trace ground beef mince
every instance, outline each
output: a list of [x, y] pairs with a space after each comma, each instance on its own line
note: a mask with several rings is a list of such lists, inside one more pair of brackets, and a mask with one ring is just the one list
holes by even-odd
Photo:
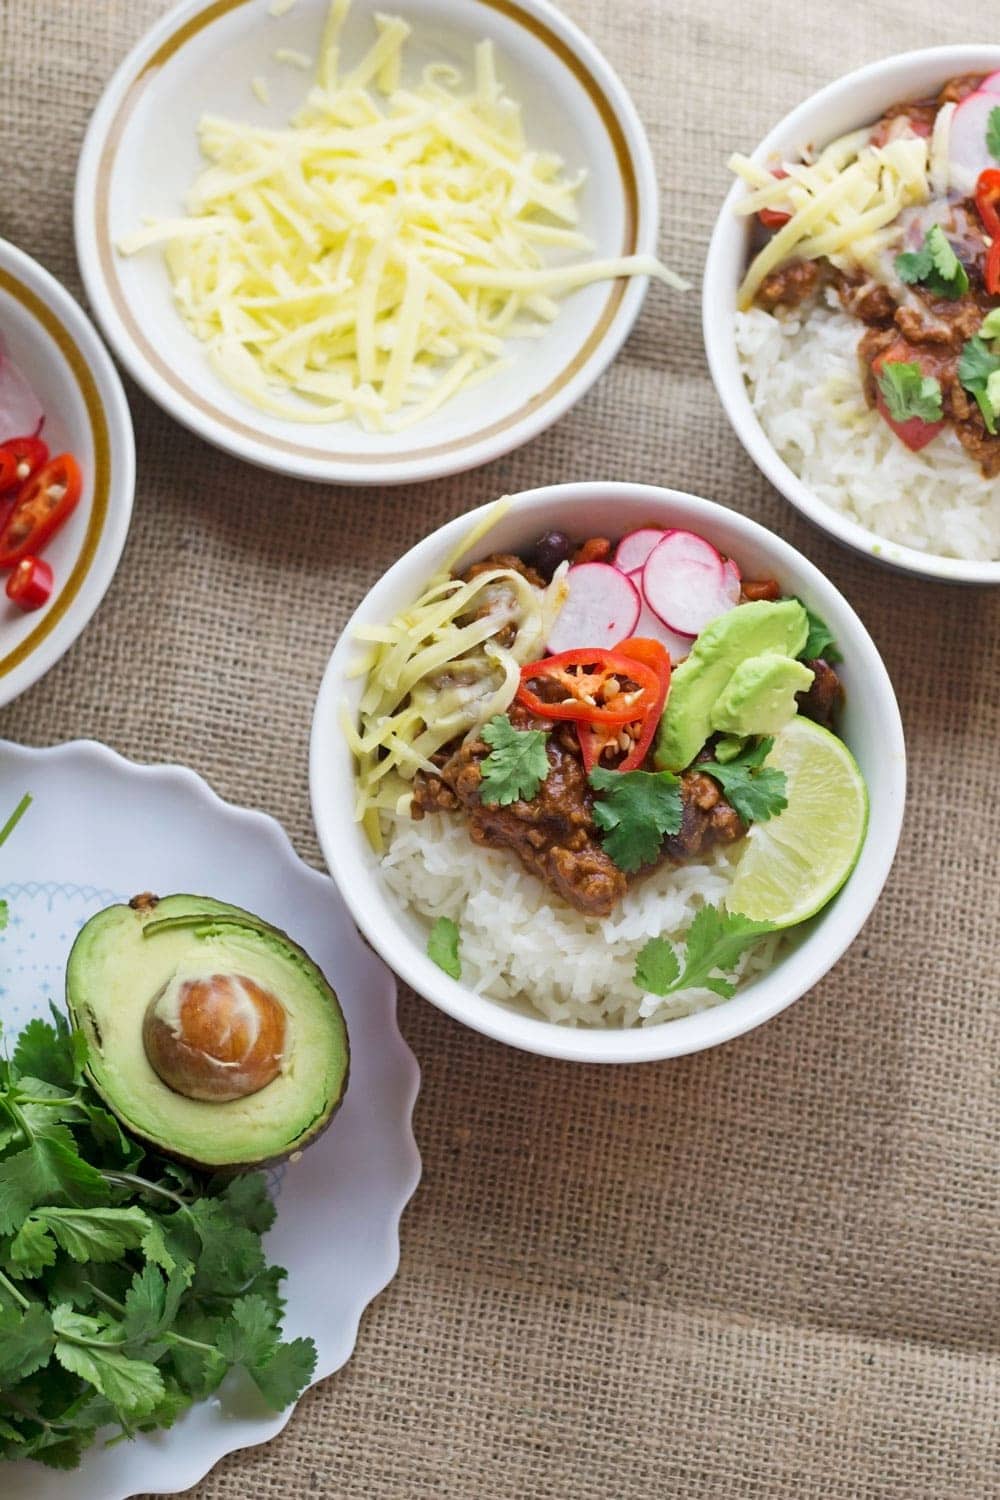
[[773, 310], [778, 307], [793, 308], [812, 298], [818, 290], [824, 274], [822, 262], [814, 260], [793, 260], [766, 276], [758, 291], [756, 300], [764, 309]]
[[469, 582], [485, 572], [500, 569], [516, 572], [534, 586], [540, 588], [545, 587], [545, 581], [536, 570], [516, 555], [497, 553], [489, 556], [469, 566], [462, 576], [462, 581]]
[[[627, 891], [626, 877], [602, 849], [592, 817], [593, 798], [578, 751], [572, 748], [567, 735], [552, 733], [546, 746], [551, 769], [534, 799], [505, 806], [487, 806], [480, 801], [481, 765], [490, 748], [478, 738], [461, 747], [443, 768], [442, 777], [453, 790], [466, 815], [471, 838], [480, 845], [511, 849], [528, 869], [584, 915], [608, 916]], [[513, 705], [509, 716], [517, 728], [555, 727], [531, 716], [518, 705]]]
[[797, 695], [798, 710], [802, 715], [827, 728], [832, 727], [843, 696], [843, 689], [838, 674], [824, 658], [806, 660], [803, 664], [814, 673], [814, 679], [809, 689]]
[[679, 861], [684, 861], [704, 853], [715, 844], [733, 842], [743, 836], [746, 831], [737, 813], [722, 795], [716, 782], [695, 767], [681, 775], [682, 815], [681, 827], [677, 834], [666, 839], [663, 846], [663, 856]]

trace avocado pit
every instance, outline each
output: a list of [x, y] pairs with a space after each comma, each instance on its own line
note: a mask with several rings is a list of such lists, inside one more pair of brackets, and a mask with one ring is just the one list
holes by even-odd
[[214, 974], [192, 977], [173, 976], [148, 1003], [143, 1020], [143, 1045], [150, 1065], [167, 1086], [187, 1098], [212, 1102], [224, 1102], [249, 1097], [269, 1085], [281, 1071], [286, 1046], [287, 1014], [280, 1000], [271, 992], [244, 974]]

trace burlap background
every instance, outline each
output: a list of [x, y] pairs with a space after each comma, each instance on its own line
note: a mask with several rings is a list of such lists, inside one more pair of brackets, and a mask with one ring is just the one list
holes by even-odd
[[[900, 856], [880, 906], [848, 956], [808, 998], [760, 1032], [711, 1053], [660, 1066], [601, 1071], [519, 1056], [459, 1028], [409, 992], [401, 995], [401, 1021], [425, 1071], [416, 1119], [425, 1179], [404, 1221], [401, 1274], [366, 1317], [349, 1367], [310, 1394], [273, 1445], [227, 1459], [194, 1492], [199, 1500], [376, 1499], [567, 1500], [746, 1497], [793, 1500], [973, 1500], [1000, 1495], [998, 1273], [998, 836], [1000, 596], [890, 577], [823, 540], [766, 486], [731, 435], [710, 385], [700, 343], [698, 299], [653, 291], [625, 353], [591, 395], [550, 433], [489, 470], [408, 491], [327, 491], [265, 475], [201, 445], [130, 388], [140, 458], [135, 524], [119, 574], [96, 620], [67, 658], [0, 720], [0, 734], [33, 744], [91, 735], [138, 759], [191, 764], [228, 798], [276, 813], [306, 858], [318, 862], [307, 797], [306, 752], [312, 702], [331, 643], [361, 594], [401, 550], [448, 517], [502, 491], [588, 476], [662, 481], [716, 498], [775, 526], [827, 570], [861, 612], [885, 654], [908, 726], [913, 791]], [[662, 179], [664, 255], [697, 278], [731, 148], [746, 147], [801, 96], [846, 69], [904, 47], [996, 37], [991, 0], [883, 0], [807, 7], [793, 0], [564, 0], [627, 81], [649, 130]], [[87, 116], [113, 67], [164, 7], [159, 0], [0, 0], [1, 230], [80, 292], [70, 236], [73, 171]]]

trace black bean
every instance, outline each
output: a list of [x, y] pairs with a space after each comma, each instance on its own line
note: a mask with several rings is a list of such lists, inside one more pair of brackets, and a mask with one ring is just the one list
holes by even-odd
[[574, 544], [565, 534], [557, 531], [551, 531], [544, 534], [535, 545], [528, 558], [531, 564], [543, 578], [550, 581], [559, 564], [570, 559], [575, 551]]

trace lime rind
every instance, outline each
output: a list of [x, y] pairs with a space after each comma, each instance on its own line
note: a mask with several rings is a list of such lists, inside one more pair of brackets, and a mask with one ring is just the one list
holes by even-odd
[[752, 826], [725, 902], [728, 909], [784, 929], [799, 924], [820, 911], [842, 887], [857, 864], [866, 837], [869, 817], [869, 798], [864, 778], [849, 748], [830, 731], [805, 718], [795, 718], [777, 737], [765, 764], [785, 772], [788, 806], [776, 817]]

